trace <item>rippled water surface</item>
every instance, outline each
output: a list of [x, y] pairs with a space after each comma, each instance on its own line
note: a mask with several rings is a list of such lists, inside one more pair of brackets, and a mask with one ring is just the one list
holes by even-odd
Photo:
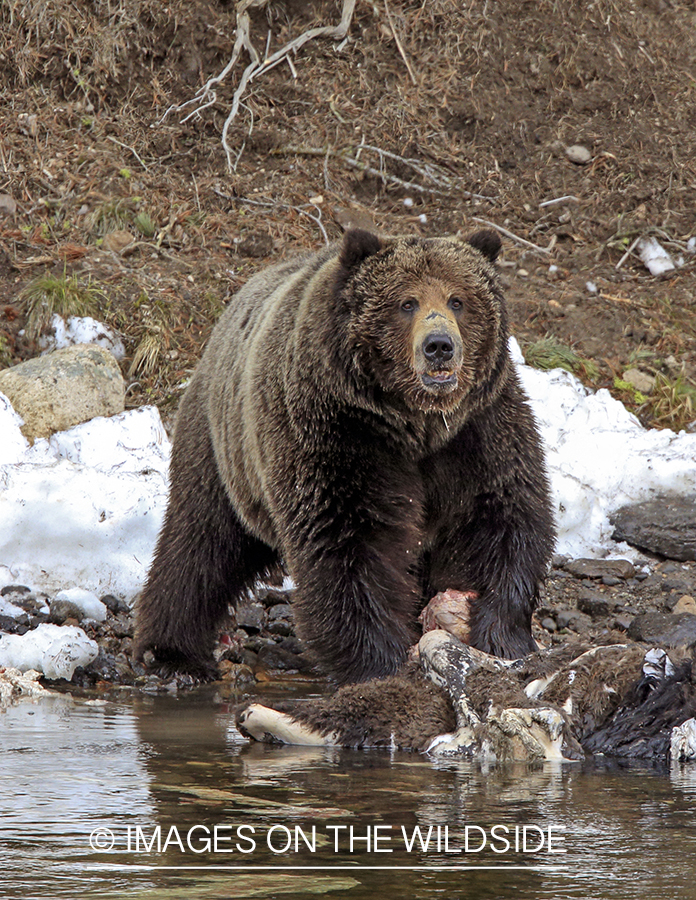
[[231, 706], [212, 691], [179, 697], [159, 696], [90, 703], [64, 696], [13, 707], [0, 715], [0, 900], [51, 898], [296, 898], [319, 895], [356, 900], [419, 898], [585, 898], [618, 900], [696, 898], [696, 765], [669, 770], [602, 763], [484, 769], [471, 763], [436, 763], [416, 754], [250, 746], [233, 730]]

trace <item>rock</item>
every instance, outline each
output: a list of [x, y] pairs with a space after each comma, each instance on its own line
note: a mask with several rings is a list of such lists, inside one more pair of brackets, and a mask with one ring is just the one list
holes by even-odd
[[635, 575], [635, 568], [629, 560], [588, 559], [580, 558], [566, 564], [565, 569], [577, 578], [584, 578], [601, 579], [606, 576], [611, 576], [627, 580]]
[[119, 638], [133, 637], [134, 623], [130, 614], [126, 615], [122, 614], [114, 617], [109, 623], [114, 635]]
[[696, 644], [696, 616], [688, 613], [673, 614], [656, 612], [639, 615], [632, 622], [628, 629], [628, 636], [634, 640], [669, 648], [689, 647]]
[[247, 606], [237, 608], [236, 613], [236, 619], [238, 627], [242, 628], [249, 634], [257, 634], [263, 629], [265, 622], [265, 610], [262, 604], [258, 603], [252, 603]]
[[640, 392], [644, 394], [649, 394], [653, 391], [655, 384], [655, 377], [639, 370], [639, 369], [632, 368], [624, 371], [623, 376], [623, 380]]
[[291, 636], [283, 640], [279, 645], [281, 648], [297, 655], [302, 654], [305, 649], [300, 639], [295, 636]]
[[235, 244], [236, 249], [239, 254], [248, 258], [264, 258], [268, 256], [273, 252], [274, 244], [272, 237], [267, 232], [254, 232], [249, 234]]
[[618, 615], [614, 620], [613, 627], [618, 630], [623, 631], [628, 631], [630, 626], [633, 621], [633, 617], [626, 615]]
[[257, 664], [263, 668], [268, 669], [289, 670], [298, 668], [298, 660], [297, 655], [277, 645], [268, 645], [260, 648], [258, 652], [258, 660]]
[[690, 595], [684, 595], [677, 602], [673, 609], [673, 613], [677, 614], [684, 613], [688, 613], [696, 616], [696, 600]]
[[122, 614], [125, 615], [131, 615], [131, 609], [127, 603], [121, 599], [111, 594], [106, 594], [99, 598], [100, 602], [104, 604], [110, 612], [116, 615]]
[[219, 665], [221, 680], [237, 684], [253, 684], [255, 680], [253, 672], [250, 667], [242, 664], [232, 662], [228, 660], [222, 660]]
[[605, 617], [609, 614], [609, 604], [606, 598], [600, 595], [586, 593], [580, 595], [577, 602], [578, 609], [582, 612], [588, 615], [593, 619]]
[[0, 372], [0, 393], [5, 394], [18, 414], [24, 419], [23, 433], [30, 440], [50, 435], [99, 416], [110, 416], [124, 411], [125, 395], [125, 384], [118, 364], [109, 352], [96, 346], [79, 345], [54, 352], [42, 357], [32, 359]]
[[641, 549], [676, 560], [684, 561], [696, 559], [696, 495], [664, 497], [619, 509], [611, 518], [614, 529], [613, 540], [626, 542]]
[[358, 228], [369, 231], [373, 233], [379, 233], [379, 229], [372, 216], [367, 210], [351, 208], [345, 208], [337, 206], [333, 210], [333, 215], [335, 220], [340, 226], [344, 232], [354, 228]]
[[24, 585], [10, 584], [0, 588], [0, 596], [7, 598], [11, 595], [25, 595], [31, 593], [31, 588]]
[[565, 153], [566, 157], [573, 163], [577, 165], [586, 165], [591, 161], [592, 157], [591, 151], [586, 147], [577, 143], [566, 148]]
[[557, 625], [554, 619], [548, 616], [541, 620], [541, 627], [547, 631], [552, 633], [557, 631]]
[[277, 604], [288, 604], [292, 596], [292, 592], [277, 588], [263, 586], [256, 589], [254, 593], [255, 599], [260, 603], [267, 607], [271, 607]]
[[92, 592], [79, 588], [69, 588], [58, 592], [51, 603], [51, 611], [54, 608], [57, 602], [66, 603], [73, 605], [79, 610], [79, 616], [74, 616], [79, 620], [86, 618], [92, 619], [98, 622], [102, 622], [106, 619], [107, 609], [103, 603]]
[[283, 620], [292, 621], [293, 615], [292, 607], [286, 603], [281, 603], [273, 606], [269, 609], [268, 614], [269, 623], [279, 620]]
[[17, 205], [14, 199], [9, 194], [0, 193], [0, 217], [8, 216], [6, 217], [15, 216], [17, 209]]
[[578, 610], [560, 610], [556, 617], [556, 621], [558, 629], [567, 628], [578, 633], [582, 633], [586, 631], [591, 627], [592, 623], [590, 616]]
[[109, 233], [104, 236], [102, 245], [103, 249], [120, 254], [134, 243], [134, 236], [129, 232], [125, 230], [116, 230]]
[[48, 621], [53, 624], [62, 625], [69, 619], [76, 620], [79, 624], [85, 616], [84, 612], [74, 603], [66, 599], [54, 599], [50, 605], [50, 611]]
[[20, 624], [22, 617], [16, 617], [0, 614], [0, 632], [10, 633], [14, 633], [18, 624]]

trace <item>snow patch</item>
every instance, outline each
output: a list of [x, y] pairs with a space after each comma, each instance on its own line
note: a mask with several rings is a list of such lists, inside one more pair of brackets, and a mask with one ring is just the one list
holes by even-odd
[[74, 626], [61, 626], [50, 624], [41, 624], [35, 629], [23, 635], [0, 635], [0, 666], [17, 669], [22, 672], [33, 670], [41, 672], [49, 679], [71, 679], [77, 666], [86, 666], [98, 656], [98, 646], [96, 642], [88, 638], [82, 629]]
[[95, 344], [109, 351], [119, 361], [125, 357], [125, 349], [120, 337], [107, 326], [90, 317], [68, 317], [67, 322], [60, 316], [54, 313], [50, 327], [50, 333], [43, 337], [40, 342], [43, 354], [56, 350], [80, 344]]

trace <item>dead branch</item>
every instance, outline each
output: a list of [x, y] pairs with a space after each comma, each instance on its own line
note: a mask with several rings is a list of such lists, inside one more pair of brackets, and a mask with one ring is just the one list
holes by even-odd
[[[438, 196], [448, 196], [454, 191], [467, 198], [495, 202], [495, 198], [471, 192], [464, 187], [464, 180], [456, 176], [451, 176], [443, 167], [411, 158], [407, 158], [378, 147], [361, 143], [353, 155], [352, 148], [336, 151], [326, 147], [315, 148], [295, 145], [271, 150], [272, 155], [320, 156], [325, 158], [325, 173], [329, 157], [334, 157], [348, 166], [380, 179], [384, 184], [388, 183], [406, 190], [421, 193], [427, 193]], [[424, 180], [426, 184], [405, 180], [387, 172], [384, 162], [385, 159], [396, 161], [410, 168]], [[379, 169], [362, 161], [360, 157], [363, 151], [375, 153], [379, 158]]]
[[[279, 208], [292, 210], [311, 219], [318, 226], [326, 245], [330, 243], [326, 230], [322, 221], [322, 215], [321, 208], [313, 203], [305, 204], [298, 206], [285, 203], [281, 201], [262, 201], [241, 197], [234, 197], [224, 193], [217, 188], [213, 188], [213, 192], [221, 198], [234, 203], [241, 203], [268, 208]], [[311, 207], [318, 213], [315, 215], [308, 211], [307, 207]]]
[[388, 4], [388, 0], [384, 0], [385, 12], [398, 50], [404, 62], [407, 69], [413, 85], [417, 87], [417, 81], [411, 65], [407, 57], [395, 27]]
[[229, 62], [219, 74], [209, 79], [193, 98], [177, 106], [170, 107], [162, 118], [162, 122], [171, 112], [182, 112], [192, 106], [192, 110], [181, 120], [182, 124], [215, 103], [217, 99], [215, 88], [225, 80], [236, 64], [241, 54], [245, 49], [251, 60], [244, 70], [233, 96], [231, 109], [222, 129], [222, 144], [226, 154], [229, 172], [234, 171], [233, 154], [227, 139], [229, 130], [237, 115], [248, 86], [254, 78], [269, 71], [281, 62], [287, 62], [295, 78], [296, 74], [291, 56], [308, 42], [318, 38], [325, 38], [341, 41], [347, 36], [357, 0], [343, 0], [340, 23], [334, 26], [325, 26], [309, 29], [268, 57], [261, 59], [251, 40], [250, 31], [251, 26], [249, 9], [266, 7], [269, 0], [238, 0], [236, 16], [237, 26], [235, 43]]

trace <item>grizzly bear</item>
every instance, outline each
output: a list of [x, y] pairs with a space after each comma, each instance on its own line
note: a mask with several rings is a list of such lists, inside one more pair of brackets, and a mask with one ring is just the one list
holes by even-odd
[[136, 655], [150, 648], [161, 665], [207, 677], [215, 675], [212, 652], [220, 620], [260, 577], [281, 563], [297, 585], [293, 601], [298, 631], [317, 661], [340, 682], [359, 681], [396, 672], [414, 641], [417, 612], [435, 593], [449, 589], [475, 592], [470, 617], [470, 644], [488, 653], [514, 659], [535, 650], [530, 619], [554, 543], [553, 520], [542, 450], [534, 421], [509, 356], [505, 306], [493, 264], [502, 245], [495, 232], [481, 231], [468, 238], [384, 238], [353, 229], [341, 241], [310, 255], [278, 264], [254, 276], [235, 296], [214, 331], [182, 401], [174, 434], [168, 510], [137, 612]]

